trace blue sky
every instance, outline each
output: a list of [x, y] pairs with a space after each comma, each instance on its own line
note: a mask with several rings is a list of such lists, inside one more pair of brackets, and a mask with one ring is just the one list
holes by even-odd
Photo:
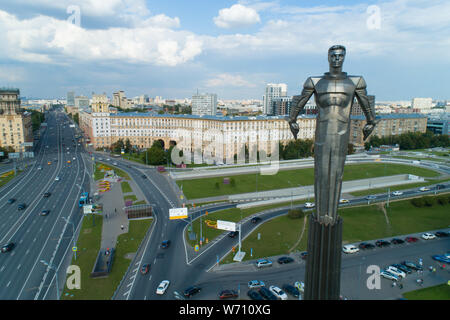
[[[450, 68], [450, 2], [446, 0], [325, 1], [255, 0], [226, 1], [194, 0], [189, 1], [179, 0], [152, 1], [140, 0], [20, 0], [10, 1], [0, 0], [0, 37], [3, 49], [0, 53], [0, 86], [14, 86], [20, 88], [23, 96], [48, 98], [65, 96], [66, 92], [74, 90], [78, 94], [107, 93], [110, 97], [114, 91], [123, 90], [129, 98], [142, 94], [172, 98], [190, 97], [195, 91], [217, 93], [219, 99], [261, 99], [266, 83], [287, 83], [289, 95], [298, 94], [306, 77], [321, 74], [328, 69], [327, 48], [338, 43], [348, 47], [344, 70], [350, 74], [360, 74], [366, 78], [369, 93], [375, 94], [378, 100], [409, 100], [414, 97], [431, 97], [435, 99], [450, 99], [448, 90], [450, 83], [447, 73]], [[79, 9], [79, 26], [76, 19], [67, 22], [69, 17], [78, 18], [70, 6]]]

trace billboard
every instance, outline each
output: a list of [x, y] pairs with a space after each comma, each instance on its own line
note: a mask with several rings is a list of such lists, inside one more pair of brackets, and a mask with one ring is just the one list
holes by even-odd
[[91, 214], [92, 212], [92, 210], [93, 206], [91, 205], [84, 205], [83, 208], [83, 213], [86, 214]]
[[8, 156], [10, 159], [16, 159], [20, 157], [20, 154], [18, 153], [9, 153]]
[[236, 223], [227, 221], [217, 220], [217, 229], [229, 231], [236, 231]]
[[186, 208], [171, 208], [173, 209], [169, 209], [169, 219], [171, 220], [188, 218], [188, 209]]
[[21, 143], [22, 146], [27, 147], [33, 147], [33, 142], [25, 142]]

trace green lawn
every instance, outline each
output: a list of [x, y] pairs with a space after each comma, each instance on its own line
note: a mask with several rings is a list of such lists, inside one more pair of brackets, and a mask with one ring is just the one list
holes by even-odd
[[132, 192], [132, 189], [127, 181], [123, 181], [122, 183], [121, 181], [121, 185], [122, 191], [123, 193], [127, 193]]
[[136, 195], [132, 194], [133, 195], [128, 195], [124, 196], [124, 201], [131, 200], [134, 202], [135, 201], [137, 201], [137, 199]]
[[[106, 278], [93, 279], [89, 277], [91, 272], [100, 247], [101, 239], [102, 218], [97, 216], [95, 220], [96, 226], [92, 229], [92, 218], [85, 216], [83, 225], [77, 245], [80, 251], [77, 256], [77, 260], [72, 260], [72, 264], [80, 266], [81, 272], [81, 290], [68, 290], [66, 286], [63, 292], [62, 299], [69, 300], [110, 300], [128, 268], [131, 261], [130, 259], [125, 258], [126, 254], [136, 252], [146, 233], [152, 222], [152, 219], [138, 220], [134, 220], [130, 221], [129, 232], [118, 237], [113, 265], [111, 272]], [[69, 297], [64, 294], [69, 292]], [[84, 233], [86, 229], [89, 233]]]
[[19, 175], [22, 171], [17, 170], [17, 175], [14, 175], [13, 170], [3, 174], [4, 176], [5, 177], [0, 177], [0, 187], [1, 187]]
[[94, 173], [94, 178], [96, 181], [104, 178], [104, 172], [102, 172], [99, 169], [100, 164], [108, 170], [114, 170], [114, 172], [118, 175], [116, 176], [122, 177], [122, 178], [127, 180], [131, 180], [127, 173], [120, 169], [116, 167], [97, 162], [96, 165]]
[[[313, 168], [306, 168], [286, 171], [280, 171], [275, 175], [246, 174], [233, 176], [228, 177], [235, 179], [235, 185], [228, 184], [228, 185], [223, 184], [223, 177], [208, 178], [176, 181], [178, 185], [183, 188], [183, 192], [188, 199], [203, 198], [217, 196], [269, 190], [309, 185], [314, 185], [314, 172]], [[395, 175], [400, 174], [412, 174], [425, 177], [437, 177], [439, 173], [426, 169], [412, 166], [396, 164], [371, 163], [369, 164], [347, 165], [345, 168], [343, 180], [345, 181]], [[217, 182], [218, 188], [216, 186]]]
[[[437, 204], [431, 207], [416, 208], [408, 200], [390, 202], [390, 206], [386, 210], [389, 221], [388, 225], [381, 205], [376, 205], [345, 208], [339, 209], [339, 213], [343, 219], [343, 244], [371, 240], [405, 234], [420, 232], [448, 227], [450, 223], [450, 203], [444, 206]], [[248, 260], [288, 253], [288, 248], [292, 247], [297, 239], [303, 226], [303, 220], [291, 220], [285, 215], [263, 224], [243, 241], [243, 250], [247, 253], [243, 261]], [[294, 250], [302, 251], [306, 250], [307, 228], [301, 242]], [[230, 254], [222, 261], [226, 263], [232, 262], [234, 254]], [[261, 240], [257, 240], [257, 233], [261, 233]], [[253, 257], [250, 257], [250, 248], [253, 248]]]
[[404, 293], [403, 295], [405, 299], [412, 300], [450, 300], [450, 285], [446, 283], [431, 287], [420, 289]]

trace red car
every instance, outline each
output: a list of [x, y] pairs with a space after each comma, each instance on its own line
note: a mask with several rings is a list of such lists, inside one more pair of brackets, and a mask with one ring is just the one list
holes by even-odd
[[406, 241], [409, 243], [413, 243], [418, 241], [419, 240], [418, 238], [409, 236], [410, 237], [406, 237], [405, 240]]
[[238, 297], [238, 294], [233, 290], [224, 290], [220, 292], [220, 294], [219, 298], [222, 299], [234, 298]]
[[149, 264], [144, 264], [141, 268], [141, 274], [145, 275], [146, 274], [149, 272], [150, 266]]

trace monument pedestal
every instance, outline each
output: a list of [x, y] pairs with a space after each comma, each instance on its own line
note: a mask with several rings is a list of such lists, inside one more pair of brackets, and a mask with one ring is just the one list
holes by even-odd
[[342, 251], [342, 229], [343, 223], [342, 218], [338, 216], [337, 220], [332, 224], [327, 225], [318, 221], [316, 216], [312, 215], [309, 223], [307, 253], [308, 252], [306, 265], [305, 286], [305, 300], [338, 300], [340, 296], [341, 257]]

